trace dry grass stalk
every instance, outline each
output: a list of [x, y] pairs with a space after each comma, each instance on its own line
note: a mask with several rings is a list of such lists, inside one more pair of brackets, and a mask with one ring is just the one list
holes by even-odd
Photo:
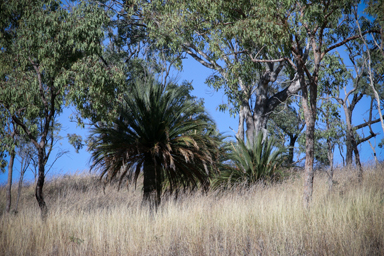
[[[292, 178], [280, 184], [269, 186], [257, 185], [248, 190], [236, 189], [221, 193], [211, 192], [207, 195], [196, 193], [192, 195], [184, 195], [175, 200], [165, 200], [156, 215], [150, 215], [146, 210], [141, 208], [141, 190], [123, 188], [118, 192], [114, 186], [107, 186], [108, 193], [104, 194], [102, 187], [95, 176], [83, 175], [55, 179], [47, 184], [45, 193], [50, 210], [50, 215], [45, 224], [41, 222], [38, 206], [34, 199], [34, 192], [32, 187], [25, 188], [20, 203], [20, 212], [16, 215], [3, 214], [0, 218], [0, 255], [384, 255], [384, 168], [380, 167], [375, 169], [369, 168], [365, 171], [363, 184], [358, 184], [356, 171], [346, 169], [335, 171], [335, 180], [339, 183], [334, 186], [332, 194], [328, 194], [327, 178], [325, 173], [316, 173], [313, 200], [309, 213], [302, 208], [302, 178]], [[5, 191], [3, 187], [0, 192], [0, 211], [5, 207]]]

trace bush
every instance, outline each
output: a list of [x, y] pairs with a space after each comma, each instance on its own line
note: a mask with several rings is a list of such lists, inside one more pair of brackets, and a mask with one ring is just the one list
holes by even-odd
[[260, 134], [254, 138], [254, 142], [245, 144], [242, 140], [238, 139], [237, 145], [232, 145], [233, 150], [230, 154], [230, 157], [232, 164], [220, 172], [220, 173], [216, 178], [213, 185], [215, 188], [232, 186], [236, 184], [243, 183], [248, 186], [259, 181], [270, 182], [279, 180], [281, 173], [279, 169], [285, 157], [282, 150], [274, 150], [274, 140], [266, 138], [264, 141], [262, 136], [264, 135]]

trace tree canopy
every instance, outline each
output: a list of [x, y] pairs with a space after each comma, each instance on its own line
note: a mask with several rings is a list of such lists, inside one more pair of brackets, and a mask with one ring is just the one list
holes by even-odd
[[[102, 53], [103, 25], [107, 20], [103, 10], [94, 4], [83, 2], [75, 6], [64, 6], [60, 1], [36, 1], [20, 0], [2, 2], [1, 45], [0, 72], [0, 100], [1, 108], [6, 109], [12, 121], [20, 127], [38, 151], [39, 173], [36, 188], [36, 196], [43, 215], [46, 215], [47, 209], [44, 199], [43, 190], [45, 175], [45, 165], [49, 157], [46, 147], [48, 143], [50, 130], [55, 125], [55, 117], [62, 112], [64, 106], [73, 103], [81, 110], [86, 110], [88, 95], [101, 95], [107, 72], [99, 58]], [[94, 108], [98, 107], [96, 102]], [[86, 117], [88, 112], [84, 111]]]

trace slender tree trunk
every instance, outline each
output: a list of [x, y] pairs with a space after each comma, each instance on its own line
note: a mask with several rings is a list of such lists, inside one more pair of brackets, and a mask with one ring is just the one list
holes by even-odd
[[[377, 106], [379, 114], [381, 124], [383, 132], [384, 132], [384, 121], [383, 116], [381, 111], [381, 107], [380, 98], [378, 93], [375, 87], [374, 78], [372, 73], [371, 56], [369, 48], [364, 36], [363, 36], [357, 17], [357, 10], [355, 13], [356, 23], [358, 27], [361, 38], [362, 39], [367, 50], [366, 52], [368, 56], [368, 61], [367, 66], [369, 75], [370, 85], [371, 88], [374, 94], [375, 98], [377, 102]], [[358, 165], [359, 169], [358, 177], [360, 182], [362, 181], [363, 177], [363, 171], [361, 166], [359, 154], [357, 148], [357, 144], [355, 148], [355, 152], [356, 164]], [[384, 53], [381, 46], [380, 50], [383, 55], [384, 57]], [[378, 46], [375, 39], [374, 40], [375, 44]], [[381, 31], [381, 36], [382, 34], [382, 29]]]
[[[369, 83], [372, 90], [377, 103], [377, 107], [379, 114], [380, 121], [383, 132], [384, 132], [384, 121], [383, 116], [381, 110], [381, 104], [380, 97], [375, 87], [374, 77], [372, 71], [372, 64], [370, 50], [364, 36], [363, 37], [359, 23], [357, 19], [357, 13], [355, 13], [356, 21], [357, 27], [358, 25], [359, 32], [366, 48], [366, 52], [369, 58], [364, 61], [366, 62], [367, 60], [367, 65], [369, 76], [370, 83]], [[373, 39], [376, 45], [380, 50], [380, 51], [384, 57], [384, 52], [382, 48], [383, 44], [382, 42], [380, 47], [374, 37]], [[380, 33], [381, 31], [381, 37], [383, 41], [383, 31], [381, 27]]]
[[39, 206], [41, 211], [41, 216], [43, 220], [45, 220], [48, 214], [48, 209], [47, 207], [44, 199], [43, 188], [45, 180], [45, 173], [44, 152], [44, 148], [39, 148], [38, 151], [38, 165], [39, 163], [38, 170], [38, 178], [36, 184], [35, 195]]
[[[346, 117], [347, 129], [347, 141], [349, 141], [350, 146], [352, 149], [355, 155], [355, 160], [356, 166], [358, 169], [358, 178], [360, 182], [362, 181], [363, 177], [363, 171], [357, 146], [357, 143], [354, 136], [353, 132], [353, 128], [351, 122], [351, 118], [350, 114], [351, 114], [347, 107], [345, 103], [344, 102], [343, 106]], [[348, 157], [348, 142], [347, 145], [347, 166], [350, 166], [352, 163], [352, 156], [349, 160]]]
[[378, 162], [376, 151], [371, 142], [368, 140], [370, 146], [373, 152], [373, 154], [375, 161], [376, 167], [379, 166], [379, 160]]
[[352, 165], [353, 151], [352, 141], [354, 137], [352, 127], [351, 115], [352, 113], [351, 112], [346, 105], [346, 103], [343, 104], [345, 114], [346, 116], [347, 131], [346, 136], [346, 164], [347, 166], [351, 166]]
[[328, 180], [329, 192], [333, 191], [332, 190], [333, 184], [333, 177], [334, 171], [333, 160], [334, 156], [332, 143], [330, 139], [327, 139], [328, 152], [327, 154], [330, 165], [330, 169], [328, 175]]
[[293, 163], [294, 153], [294, 146], [298, 137], [293, 135], [289, 135], [290, 139], [289, 147], [288, 158], [288, 163], [291, 164]]
[[6, 212], [9, 213], [11, 208], [11, 196], [12, 182], [13, 168], [15, 156], [15, 151], [13, 150], [11, 150], [10, 155], [10, 159], [8, 167], [8, 178], [6, 190], [6, 195], [7, 199], [6, 206]]
[[[327, 140], [326, 138], [328, 148], [327, 155], [330, 166], [330, 168], [328, 174], [328, 182], [329, 189], [328, 193], [332, 191], [333, 183], [333, 177], [334, 171], [333, 167], [334, 151], [334, 145], [329, 135], [327, 135]], [[331, 107], [327, 104], [325, 108], [325, 115], [326, 127], [327, 131], [331, 131], [331, 122], [330, 118], [331, 112]], [[326, 102], [330, 103], [330, 90], [328, 90], [326, 94], [327, 99]]]
[[18, 211], [18, 207], [19, 201], [21, 194], [23, 184], [23, 180], [25, 172], [26, 171], [22, 170], [21, 169], [20, 176], [18, 184], [18, 189], [16, 202], [14, 210], [16, 214]]

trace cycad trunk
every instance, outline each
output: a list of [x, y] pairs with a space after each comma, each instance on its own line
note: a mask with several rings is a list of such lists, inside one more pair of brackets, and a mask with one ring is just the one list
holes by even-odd
[[143, 168], [144, 175], [143, 196], [143, 200], [142, 204], [145, 205], [149, 206], [151, 213], [154, 209], [156, 211], [161, 202], [162, 184], [162, 179], [161, 170], [154, 165], [153, 163], [147, 162], [144, 165], [144, 170]]

